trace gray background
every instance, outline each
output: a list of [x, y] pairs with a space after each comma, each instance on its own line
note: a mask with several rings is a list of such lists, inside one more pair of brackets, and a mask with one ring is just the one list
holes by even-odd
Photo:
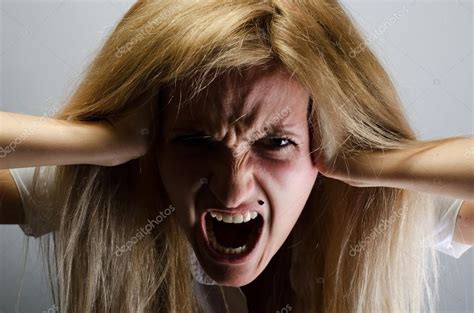
[[[410, 119], [420, 138], [427, 139], [472, 134], [474, 117], [472, 97], [473, 49], [473, 3], [469, 1], [387, 1], [374, 0], [370, 1], [342, 1], [367, 36], [376, 37], [370, 43], [394, 79]], [[84, 67], [95, 53], [106, 35], [134, 1], [31, 1], [0, 1], [1, 30], [0, 51], [1, 64], [0, 87], [0, 110], [40, 115], [61, 104], [77, 83]], [[474, 312], [473, 290], [474, 274], [474, 249], [470, 249], [459, 260], [442, 254], [442, 272], [440, 312]], [[18, 226], [0, 226], [0, 312], [14, 312], [17, 292], [22, 279], [24, 250], [26, 239]], [[20, 312], [53, 312], [42, 268], [42, 263], [37, 254], [37, 240], [31, 238], [23, 283]], [[401, 10], [405, 13], [394, 21], [389, 18]]]

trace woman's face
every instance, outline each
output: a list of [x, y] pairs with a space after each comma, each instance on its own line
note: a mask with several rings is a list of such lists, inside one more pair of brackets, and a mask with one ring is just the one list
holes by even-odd
[[296, 222], [307, 200], [319, 172], [310, 158], [310, 144], [307, 117], [309, 95], [298, 82], [290, 78], [285, 71], [259, 71], [254, 69], [230, 80], [222, 79], [212, 83], [200, 97], [193, 99], [191, 105], [183, 104], [178, 108], [180, 93], [188, 93], [191, 87], [181, 83], [181, 90], [164, 96], [168, 102], [161, 117], [161, 128], [158, 146], [158, 160], [162, 181], [170, 199], [175, 207], [178, 220], [189, 240], [202, 267], [218, 284], [230, 286], [242, 286], [251, 282], [262, 272], [288, 236]]

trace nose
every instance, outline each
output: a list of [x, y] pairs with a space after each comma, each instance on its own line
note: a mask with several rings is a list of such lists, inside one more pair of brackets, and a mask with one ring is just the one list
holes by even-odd
[[215, 162], [209, 180], [209, 187], [215, 198], [219, 201], [221, 205], [227, 208], [235, 208], [249, 201], [246, 201], [251, 198], [254, 193], [255, 183], [253, 175], [253, 166], [251, 163], [250, 159], [246, 153], [237, 157], [230, 153], [228, 153], [217, 162]]

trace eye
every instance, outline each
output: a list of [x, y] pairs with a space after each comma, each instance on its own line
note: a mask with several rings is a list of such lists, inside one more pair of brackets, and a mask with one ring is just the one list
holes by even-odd
[[297, 145], [293, 140], [288, 137], [287, 137], [270, 136], [270, 137], [263, 138], [258, 141], [258, 143], [264, 146], [268, 149], [273, 150], [283, 150], [288, 149]]
[[172, 139], [172, 142], [177, 143], [181, 143], [189, 145], [212, 145], [218, 142], [212, 136], [208, 135], [200, 134], [188, 134], [186, 135], [181, 135], [176, 137]]

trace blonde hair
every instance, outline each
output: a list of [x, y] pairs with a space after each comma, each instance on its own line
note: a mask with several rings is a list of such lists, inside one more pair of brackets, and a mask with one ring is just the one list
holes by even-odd
[[[192, 82], [196, 95], [213, 80], [229, 71], [280, 64], [308, 90], [311, 96], [310, 117], [313, 150], [331, 161], [337, 153], [348, 157], [360, 151], [397, 149], [413, 143], [416, 139], [401, 109], [400, 102], [392, 82], [346, 12], [337, 1], [237, 1], [145, 0], [134, 4], [111, 33], [88, 69], [85, 76], [68, 102], [56, 116], [61, 119], [96, 120], [128, 112], [144, 94], [160, 103], [159, 90], [180, 80]], [[418, 312], [425, 306], [433, 312], [436, 298], [437, 265], [435, 252], [429, 246], [427, 236], [433, 228], [434, 217], [430, 199], [418, 193], [385, 187], [358, 188], [319, 175], [302, 214], [289, 237], [272, 262], [276, 276], [276, 285], [266, 298], [268, 311], [281, 309], [288, 305], [296, 312]], [[114, 167], [87, 165], [58, 166], [56, 179], [58, 190], [57, 231], [53, 232], [58, 286], [58, 303], [62, 312], [198, 312], [199, 304], [193, 292], [186, 240], [172, 214], [118, 258], [114, 253], [116, 247], [122, 246], [143, 226], [171, 203], [163, 190], [156, 165], [156, 150], [152, 149], [146, 156]], [[151, 135], [156, 138], [156, 123]]]

